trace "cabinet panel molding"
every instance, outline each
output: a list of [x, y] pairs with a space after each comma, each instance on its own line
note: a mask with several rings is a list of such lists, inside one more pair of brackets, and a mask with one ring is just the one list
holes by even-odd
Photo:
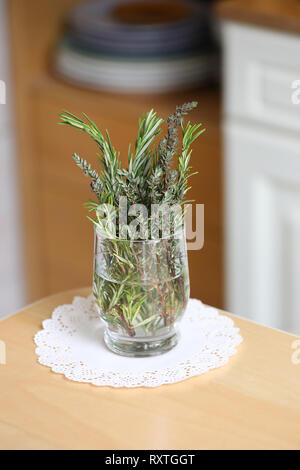
[[300, 290], [298, 286], [300, 278], [300, 251], [299, 247], [300, 233], [300, 139], [294, 139], [269, 131], [231, 122], [225, 126], [226, 221], [226, 246], [227, 306], [237, 314], [245, 314], [253, 320], [275, 327], [295, 331], [300, 329]]
[[300, 42], [300, 37], [289, 35], [268, 30], [263, 30], [256, 27], [236, 24], [226, 23], [223, 27], [223, 33], [225, 60], [225, 92], [224, 105], [226, 116], [248, 119], [260, 123], [298, 132], [300, 131], [300, 106], [293, 103], [292, 96], [294, 91], [293, 86], [294, 81], [300, 78], [300, 62], [299, 58]]

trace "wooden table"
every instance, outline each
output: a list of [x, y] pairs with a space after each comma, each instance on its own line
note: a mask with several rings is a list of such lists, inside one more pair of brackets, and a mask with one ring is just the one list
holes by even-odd
[[298, 338], [234, 317], [234, 321], [241, 330], [244, 341], [238, 348], [238, 352], [227, 365], [219, 369], [174, 385], [167, 385], [154, 389], [117, 389], [74, 383], [38, 364], [34, 349], [33, 336], [41, 327], [42, 320], [50, 316], [52, 311], [57, 305], [70, 302], [74, 295], [86, 295], [90, 290], [82, 289], [51, 296], [33, 304], [17, 314], [0, 323], [0, 339], [6, 343], [8, 364], [0, 366], [0, 449], [7, 449], [300, 449], [300, 366], [292, 363], [292, 343]]

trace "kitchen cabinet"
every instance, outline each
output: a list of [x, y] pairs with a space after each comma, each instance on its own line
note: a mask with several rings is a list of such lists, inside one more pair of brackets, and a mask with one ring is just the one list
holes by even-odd
[[[224, 219], [226, 247], [225, 252], [226, 306], [229, 310], [268, 325], [292, 331], [300, 331], [300, 250], [299, 246], [300, 234], [300, 107], [292, 98], [294, 81], [300, 78], [300, 28], [297, 35], [294, 30], [277, 30], [273, 28], [277, 2], [270, 12], [266, 7], [259, 26], [259, 7], [257, 1], [257, 17], [253, 16], [254, 9], [249, 6], [249, 19], [247, 23], [247, 7], [245, 2], [228, 2], [220, 3], [219, 14], [224, 18], [222, 28], [224, 60], [224, 98], [223, 121], [224, 153], [224, 194], [225, 202]], [[268, 24], [268, 11], [273, 23]], [[298, 20], [300, 27], [300, 9]], [[240, 22], [238, 12], [242, 15]]]
[[0, 266], [0, 318], [19, 309], [25, 302], [22, 244], [19, 204], [18, 177], [18, 171], [14, 135], [15, 136], [12, 94], [11, 64], [9, 50], [9, 31], [7, 27], [7, 22], [8, 16], [6, 0], [0, 0], [0, 159], [1, 163], [0, 176], [0, 257], [1, 261]]

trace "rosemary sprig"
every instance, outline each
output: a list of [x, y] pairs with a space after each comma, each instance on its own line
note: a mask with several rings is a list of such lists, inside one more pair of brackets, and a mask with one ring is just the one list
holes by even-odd
[[[200, 129], [201, 124], [192, 125], [189, 121], [185, 128], [183, 124], [183, 117], [197, 106], [197, 102], [191, 102], [176, 107], [176, 111], [166, 121], [168, 126], [167, 135], [155, 146], [155, 141], [161, 132], [161, 127], [164, 121], [152, 110], [142, 116], [139, 122], [138, 132], [133, 153], [129, 145], [128, 154], [128, 169], [121, 168], [119, 155], [113, 146], [108, 131], [102, 133], [97, 126], [86, 114], [82, 114], [83, 118], [78, 117], [71, 113], [66, 111], [60, 114], [61, 120], [60, 124], [67, 125], [80, 130], [92, 137], [101, 152], [98, 154], [101, 171], [100, 176], [87, 161], [75, 153], [73, 157], [75, 162], [82, 170], [85, 175], [91, 178], [91, 188], [97, 197], [98, 203], [111, 203], [117, 207], [120, 196], [126, 196], [130, 203], [142, 203], [149, 209], [152, 204], [168, 203], [173, 204], [177, 203], [182, 204], [189, 188], [187, 182], [193, 174], [189, 165], [191, 153], [190, 146], [206, 129]], [[178, 131], [181, 127], [182, 133], [182, 149], [178, 155]], [[177, 156], [177, 169], [172, 170], [173, 160]]]
[[[60, 114], [61, 124], [70, 126], [87, 134], [95, 141], [99, 150], [98, 159], [100, 169], [99, 173], [84, 159], [74, 152], [73, 157], [76, 164], [91, 181], [91, 188], [97, 199], [84, 204], [88, 211], [97, 214], [95, 219], [88, 216], [97, 226], [97, 236], [103, 237], [101, 249], [101, 267], [95, 268], [94, 281], [94, 295], [103, 319], [114, 328], [119, 328], [131, 338], [142, 331], [144, 335], [153, 334], [159, 329], [169, 327], [181, 314], [186, 304], [189, 293], [188, 276], [179, 241], [164, 239], [149, 248], [140, 243], [135, 246], [133, 240], [122, 240], [114, 230], [116, 228], [115, 219], [120, 197], [125, 195], [131, 203], [144, 204], [151, 213], [151, 204], [183, 204], [189, 189], [188, 180], [193, 174], [190, 164], [192, 143], [205, 131], [200, 124], [193, 125], [189, 122], [184, 126], [183, 117], [197, 106], [196, 101], [177, 106], [174, 113], [167, 120], [167, 134], [156, 144], [164, 122], [153, 110], [143, 115], [139, 121], [138, 133], [133, 150], [128, 148], [128, 168], [121, 167], [119, 154], [113, 146], [107, 130], [103, 133], [85, 113], [80, 118], [68, 112]], [[182, 215], [176, 215], [173, 220], [173, 230], [182, 225]], [[150, 215], [147, 228], [161, 224]], [[145, 273], [150, 276], [147, 283], [143, 282]], [[107, 208], [106, 217], [102, 217], [102, 211]], [[180, 131], [182, 142], [179, 150]]]

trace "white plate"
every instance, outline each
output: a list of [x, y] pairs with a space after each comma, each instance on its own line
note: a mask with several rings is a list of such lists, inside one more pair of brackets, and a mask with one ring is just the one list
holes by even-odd
[[180, 58], [135, 60], [129, 59], [112, 59], [102, 56], [92, 56], [63, 47], [57, 51], [57, 60], [61, 63], [65, 62], [71, 64], [75, 67], [86, 67], [97, 72], [113, 74], [129, 74], [154, 75], [156, 76], [176, 73], [176, 75], [210, 68], [215, 59], [211, 53], [187, 57]]
[[180, 60], [155, 63], [131, 63], [130, 67], [128, 61], [119, 61], [116, 63], [110, 60], [96, 60], [61, 50], [56, 56], [55, 63], [56, 70], [63, 76], [70, 81], [97, 89], [102, 89], [114, 91], [153, 92], [169, 91], [177, 89], [190, 88], [191, 86], [200, 85], [211, 78], [214, 68], [213, 61], [211, 57], [187, 59]]

